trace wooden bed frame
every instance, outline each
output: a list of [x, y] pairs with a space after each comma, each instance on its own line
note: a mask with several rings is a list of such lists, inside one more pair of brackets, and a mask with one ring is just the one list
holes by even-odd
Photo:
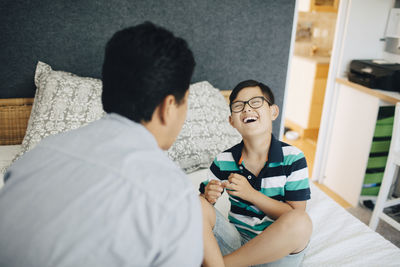
[[0, 133], [0, 145], [12, 145], [21, 144], [25, 134], [27, 126], [33, 103], [34, 98], [10, 98], [6, 99], [0, 99], [0, 126], [1, 124]]
[[[8, 98], [6, 99], [0, 99], [0, 145], [14, 145], [21, 144], [25, 135], [34, 99], [35, 98]], [[222, 90], [221, 93], [229, 104], [229, 96], [232, 90]]]

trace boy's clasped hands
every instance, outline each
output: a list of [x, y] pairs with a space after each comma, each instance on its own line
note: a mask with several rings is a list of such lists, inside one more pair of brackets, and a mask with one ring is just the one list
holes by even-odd
[[228, 178], [228, 180], [221, 181], [217, 180], [211, 180], [205, 188], [204, 195], [207, 200], [210, 204], [215, 204], [218, 199], [222, 194], [225, 188], [227, 189], [227, 193], [233, 196], [235, 196], [247, 201], [250, 201], [251, 196], [258, 192], [251, 186], [246, 177], [236, 173], [231, 173]]

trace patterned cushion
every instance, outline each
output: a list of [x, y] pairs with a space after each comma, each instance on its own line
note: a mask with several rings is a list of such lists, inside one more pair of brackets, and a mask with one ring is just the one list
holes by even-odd
[[214, 88], [210, 83], [204, 81], [191, 85], [189, 90], [188, 109], [187, 117], [180, 133], [172, 147], [168, 151], [169, 157], [174, 161], [187, 173], [192, 172], [200, 168], [208, 168], [217, 154], [241, 141], [241, 136], [229, 123], [228, 119], [230, 114], [229, 107], [225, 99], [218, 89]]
[[98, 119], [104, 115], [101, 100], [102, 85], [101, 80], [92, 78], [80, 77], [71, 73], [60, 71], [55, 71], [48, 65], [39, 61], [37, 65], [34, 81], [37, 88], [32, 109], [25, 136], [22, 143], [20, 153], [15, 157], [17, 158], [34, 147], [40, 141], [47, 136], [77, 128]]

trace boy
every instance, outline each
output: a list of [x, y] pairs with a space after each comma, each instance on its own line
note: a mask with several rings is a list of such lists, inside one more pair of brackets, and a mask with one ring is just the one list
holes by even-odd
[[[298, 266], [301, 262], [312, 231], [312, 223], [305, 211], [306, 205], [306, 200], [310, 199], [310, 192], [308, 182], [308, 171], [306, 161], [302, 152], [298, 149], [275, 139], [272, 133], [272, 121], [279, 116], [279, 108], [274, 103], [274, 97], [269, 87], [252, 79], [240, 83], [234, 88], [230, 96], [230, 104], [231, 114], [229, 118], [230, 124], [242, 134], [243, 141], [218, 155], [210, 167], [208, 180], [200, 185], [204, 217], [204, 223], [212, 230], [220, 248], [225, 266], [246, 266], [271, 262], [262, 266]], [[216, 243], [214, 238], [210, 233], [205, 240], [205, 264], [214, 265], [221, 256], [216, 248]], [[226, 188], [231, 204], [229, 219], [230, 223], [216, 210], [210, 204], [214, 204]]]

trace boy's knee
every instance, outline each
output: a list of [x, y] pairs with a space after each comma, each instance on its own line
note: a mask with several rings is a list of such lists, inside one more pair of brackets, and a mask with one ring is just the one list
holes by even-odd
[[293, 212], [296, 218], [295, 219], [298, 223], [299, 227], [301, 227], [301, 229], [306, 230], [312, 231], [312, 223], [311, 219], [307, 213], [307, 212], [295, 209]]
[[312, 232], [312, 222], [309, 216], [305, 211], [297, 210], [296, 209], [288, 213], [288, 218], [287, 222], [291, 225], [288, 228], [292, 239], [296, 247], [293, 253], [297, 253], [301, 251], [306, 247], [309, 242]]
[[199, 197], [201, 203], [203, 218], [203, 222], [210, 226], [212, 230], [214, 226], [216, 219], [215, 209], [214, 208], [204, 197], [200, 196]]
[[307, 240], [310, 238], [312, 231], [312, 222], [309, 216], [305, 211], [295, 209], [282, 216], [285, 216], [285, 227], [295, 235], [293, 236], [297, 236], [301, 239]]

